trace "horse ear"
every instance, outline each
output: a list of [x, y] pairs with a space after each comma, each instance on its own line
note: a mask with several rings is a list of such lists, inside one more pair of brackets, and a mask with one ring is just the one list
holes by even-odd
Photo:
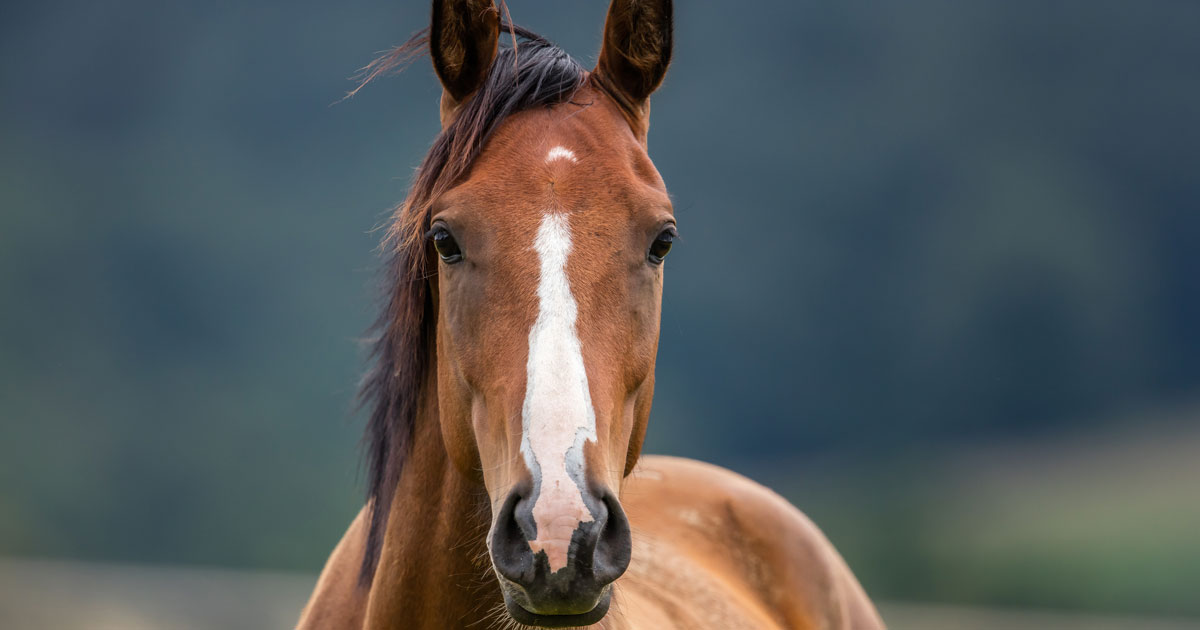
[[670, 61], [672, 50], [672, 0], [612, 0], [607, 16], [602, 46], [596, 73], [609, 91], [629, 109], [640, 116], [645, 116], [648, 97], [661, 84]]
[[444, 88], [442, 108], [444, 120], [447, 110], [453, 110], [481, 86], [497, 55], [499, 36], [499, 14], [493, 0], [434, 0], [432, 4], [432, 18], [430, 30], [430, 52], [435, 70]]

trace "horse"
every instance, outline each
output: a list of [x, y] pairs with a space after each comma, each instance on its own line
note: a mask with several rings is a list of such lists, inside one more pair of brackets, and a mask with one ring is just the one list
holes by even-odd
[[597, 66], [590, 72], [549, 41], [504, 21], [492, 0], [433, 0], [431, 27], [366, 68], [367, 81], [427, 51], [443, 88], [439, 110], [442, 127], [384, 237], [386, 293], [362, 393], [367, 408], [368, 499], [327, 561], [299, 621], [299, 629], [444, 629], [589, 627], [619, 629], [876, 629], [884, 624], [849, 567], [817, 527], [779, 495], [728, 470], [686, 459], [640, 455], [652, 402], [665, 260], [678, 236], [671, 200], [647, 150], [649, 98], [662, 81], [672, 55], [671, 0], [611, 0]]

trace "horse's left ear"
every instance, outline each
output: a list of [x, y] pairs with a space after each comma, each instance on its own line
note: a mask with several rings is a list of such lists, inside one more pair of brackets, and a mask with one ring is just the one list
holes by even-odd
[[483, 84], [497, 55], [499, 39], [499, 13], [493, 0], [433, 0], [429, 46], [434, 68], [444, 88], [441, 107], [443, 125], [447, 124], [457, 108]]
[[672, 0], [612, 0], [607, 16], [601, 51], [595, 74], [604, 87], [631, 113], [642, 120], [648, 115], [648, 100], [650, 95], [661, 83], [672, 57]]

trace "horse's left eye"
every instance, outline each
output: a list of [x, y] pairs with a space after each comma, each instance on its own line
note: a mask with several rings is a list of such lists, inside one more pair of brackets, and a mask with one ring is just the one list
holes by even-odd
[[667, 226], [656, 238], [649, 248], [648, 259], [653, 264], [661, 264], [666, 256], [670, 252], [673, 243], [678, 237], [676, 229], [672, 226]]

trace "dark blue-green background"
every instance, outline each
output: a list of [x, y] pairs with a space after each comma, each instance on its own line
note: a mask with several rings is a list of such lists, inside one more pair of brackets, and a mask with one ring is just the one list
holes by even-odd
[[[704, 458], [750, 474], [779, 489], [822, 524], [875, 596], [1200, 615], [1200, 499], [1200, 5], [1193, 2], [936, 0], [830, 3], [767, 0], [678, 5], [674, 64], [653, 105], [650, 151], [672, 192], [683, 240], [670, 259], [649, 450]], [[363, 357], [358, 341], [372, 316], [375, 228], [402, 195], [436, 130], [438, 86], [425, 62], [336, 106], [356, 69], [427, 22], [425, 2], [65, 1], [0, 6], [0, 554], [316, 570], [360, 502], [359, 426], [350, 406]], [[606, 3], [512, 0], [513, 20], [542, 32], [592, 65]]]

